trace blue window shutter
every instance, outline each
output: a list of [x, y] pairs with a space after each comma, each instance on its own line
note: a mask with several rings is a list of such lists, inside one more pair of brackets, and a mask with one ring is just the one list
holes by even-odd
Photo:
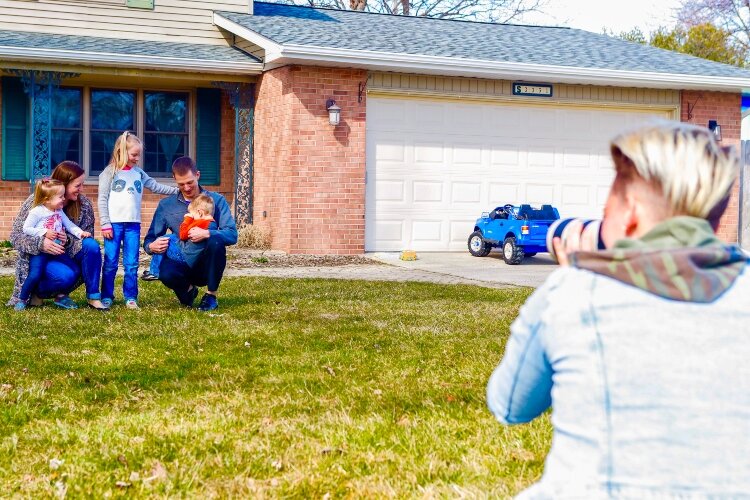
[[14, 181], [29, 180], [30, 163], [29, 140], [29, 100], [23, 89], [20, 78], [2, 77], [2, 138], [2, 179]]
[[221, 145], [221, 89], [197, 88], [197, 131], [196, 160], [197, 168], [201, 173], [200, 184], [205, 185], [220, 185]]

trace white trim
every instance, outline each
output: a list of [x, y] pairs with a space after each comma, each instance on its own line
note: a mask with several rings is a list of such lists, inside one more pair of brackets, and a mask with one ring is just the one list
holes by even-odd
[[378, 70], [454, 76], [464, 76], [497, 79], [526, 79], [534, 81], [550, 81], [565, 83], [675, 89], [738, 91], [750, 88], [750, 78], [721, 77], [702, 75], [661, 73], [560, 66], [453, 58], [449, 57], [402, 54], [296, 45], [284, 45], [280, 52], [266, 55], [265, 70], [289, 64], [324, 64]]
[[82, 64], [98, 66], [110, 66], [165, 70], [170, 70], [205, 73], [224, 73], [253, 75], [262, 73], [263, 64], [255, 62], [243, 62], [219, 61], [204, 59], [195, 59], [126, 54], [90, 52], [54, 49], [26, 48], [0, 46], [0, 60], [8, 61], [13, 60], [17, 61], [74, 64]]
[[268, 53], [280, 53], [284, 49], [282, 45], [278, 44], [272, 40], [257, 33], [214, 12], [213, 17], [213, 23], [217, 26], [254, 44], [262, 48]]

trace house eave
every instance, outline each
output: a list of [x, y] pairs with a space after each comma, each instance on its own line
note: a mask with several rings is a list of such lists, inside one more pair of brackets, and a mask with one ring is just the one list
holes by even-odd
[[258, 62], [240, 62], [138, 55], [96, 52], [89, 52], [49, 49], [0, 46], [0, 61], [38, 62], [100, 66], [114, 66], [118, 67], [176, 71], [195, 73], [229, 74], [238, 75], [257, 75], [262, 73], [263, 64]]
[[497, 79], [525, 80], [535, 82], [546, 82], [663, 89], [674, 89], [739, 92], [750, 88], [750, 78], [727, 77], [602, 69], [464, 59], [419, 55], [336, 49], [287, 44], [266, 48], [265, 70], [291, 64], [351, 67], [372, 70]]

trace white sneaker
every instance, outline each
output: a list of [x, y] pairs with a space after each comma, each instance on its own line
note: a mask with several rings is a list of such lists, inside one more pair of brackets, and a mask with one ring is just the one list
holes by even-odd
[[127, 309], [136, 310], [140, 309], [135, 299], [129, 299], [125, 302], [125, 306]]

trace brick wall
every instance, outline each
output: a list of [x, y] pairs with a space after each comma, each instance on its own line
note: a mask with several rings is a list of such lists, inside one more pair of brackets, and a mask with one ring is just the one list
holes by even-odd
[[[234, 111], [230, 104], [227, 96], [223, 93], [222, 100], [222, 122], [220, 186], [206, 186], [208, 189], [219, 192], [225, 196], [233, 209], [234, 191], [234, 130], [235, 126]], [[8, 240], [12, 225], [21, 204], [30, 194], [30, 187], [27, 181], [18, 182], [0, 181], [0, 240]], [[143, 196], [142, 211], [142, 237], [146, 234], [155, 210], [162, 196], [146, 191]], [[96, 215], [97, 225], [95, 232], [95, 238], [101, 238], [98, 209], [96, 205], [98, 188], [95, 178], [84, 186], [83, 192], [93, 202]]]
[[[701, 126], [707, 126], [709, 120], [715, 120], [721, 125], [722, 139], [722, 145], [740, 148], [741, 108], [741, 95], [733, 93], [710, 92], [700, 91], [681, 91], [681, 121]], [[726, 242], [738, 242], [739, 206], [739, 182], [735, 182], [729, 204], [721, 220], [717, 235]], [[688, 120], [688, 108], [691, 112], [691, 118]]]
[[[271, 227], [273, 238], [273, 248], [292, 253], [327, 254], [360, 254], [364, 252], [365, 160], [365, 95], [358, 103], [358, 83], [366, 81], [366, 72], [361, 70], [300, 66], [288, 66], [265, 72], [258, 85], [255, 113], [254, 150], [254, 200], [253, 215], [254, 225]], [[335, 128], [328, 123], [327, 100], [333, 98], [342, 109], [340, 124]]]

